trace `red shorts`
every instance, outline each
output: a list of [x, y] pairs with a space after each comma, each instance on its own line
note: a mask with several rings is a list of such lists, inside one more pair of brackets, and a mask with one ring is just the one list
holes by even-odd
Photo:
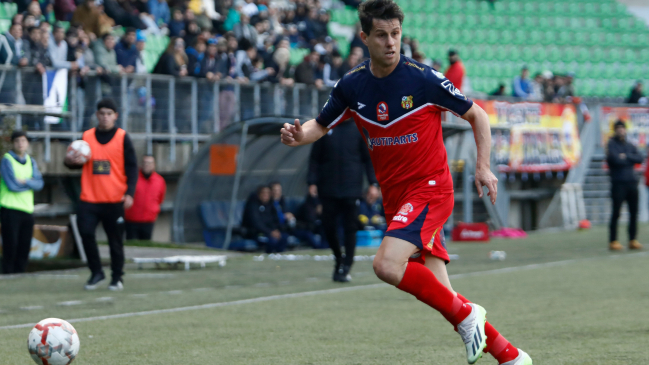
[[443, 225], [452, 213], [454, 202], [453, 193], [432, 195], [428, 194], [415, 195], [403, 201], [398, 212], [386, 212], [386, 219], [389, 225], [385, 235], [401, 239], [411, 243], [421, 250], [411, 257], [411, 261], [425, 262], [425, 251], [429, 252], [434, 256], [444, 260], [447, 264], [450, 260], [446, 249]]

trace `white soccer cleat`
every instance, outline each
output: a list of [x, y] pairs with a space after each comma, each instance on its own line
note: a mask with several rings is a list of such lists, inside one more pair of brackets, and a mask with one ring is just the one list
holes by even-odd
[[486, 347], [486, 336], [484, 327], [486, 322], [486, 310], [482, 307], [476, 304], [468, 303], [472, 308], [472, 310], [468, 317], [463, 320], [457, 327], [457, 331], [460, 335], [465, 344], [467, 353], [467, 360], [469, 364], [474, 364], [482, 357], [484, 348]]
[[531, 357], [521, 349], [518, 349], [519, 353], [518, 357], [515, 359], [499, 365], [533, 365], [533, 363]]

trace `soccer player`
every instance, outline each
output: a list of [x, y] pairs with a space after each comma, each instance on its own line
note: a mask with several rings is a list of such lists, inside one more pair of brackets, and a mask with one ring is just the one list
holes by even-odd
[[345, 74], [332, 91], [330, 98], [317, 118], [301, 125], [298, 119], [293, 125], [285, 124], [281, 131], [281, 141], [288, 146], [299, 146], [314, 142], [351, 115], [365, 139], [372, 159], [377, 178], [382, 189], [388, 229], [373, 264], [376, 275], [382, 280], [410, 294], [440, 312], [456, 329], [465, 343], [468, 363], [473, 365], [481, 356], [483, 351], [491, 353], [501, 365], [531, 365], [533, 360], [524, 352], [514, 347], [487, 322], [485, 309], [453, 291], [445, 266], [449, 261], [441, 228], [450, 215], [454, 204], [452, 180], [449, 172], [441, 125], [441, 112], [448, 110], [468, 121], [472, 126], [477, 147], [477, 158], [475, 181], [480, 197], [486, 185], [491, 202], [495, 203], [497, 192], [497, 180], [490, 170], [490, 128], [487, 114], [458, 90], [439, 72], [399, 54], [404, 14], [393, 0], [367, 0], [359, 6], [362, 42], [368, 46], [371, 57]]

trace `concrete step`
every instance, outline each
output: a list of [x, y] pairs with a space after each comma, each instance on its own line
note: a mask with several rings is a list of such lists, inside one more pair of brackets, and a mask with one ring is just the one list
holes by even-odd
[[590, 198], [609, 198], [611, 194], [607, 191], [583, 191], [583, 195], [585, 200], [587, 200]]
[[607, 183], [587, 183], [582, 185], [582, 190], [585, 191], [609, 191], [611, 186]]
[[603, 177], [607, 177], [609, 176], [608, 171], [607, 171], [600, 169], [589, 169], [587, 172], [586, 176], [588, 177], [591, 176]]
[[584, 184], [596, 183], [597, 184], [605, 184], [610, 185], [610, 178], [607, 176], [587, 176], [586, 175]]

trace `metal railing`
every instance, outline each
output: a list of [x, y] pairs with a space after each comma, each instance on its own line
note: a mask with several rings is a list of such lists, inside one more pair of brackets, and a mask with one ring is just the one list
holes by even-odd
[[[175, 147], [176, 143], [191, 142], [194, 152], [198, 151], [199, 144], [232, 123], [265, 115], [306, 115], [315, 117], [328, 98], [330, 88], [319, 89], [301, 83], [291, 87], [268, 83], [245, 84], [224, 81], [210, 82], [205, 79], [149, 74], [98, 75], [90, 72], [83, 76], [71, 73], [68, 79], [67, 96], [67, 112], [58, 124], [46, 124], [42, 115], [16, 113], [16, 127], [26, 129], [31, 136], [44, 140], [46, 155], [44, 159], [48, 162], [51, 139], [79, 139], [82, 132], [96, 125], [95, 106], [102, 97], [110, 97], [115, 100], [119, 110], [118, 125], [129, 133], [132, 139], [146, 141], [146, 152], [151, 154], [153, 142], [168, 142], [170, 146], [170, 160], [175, 161]], [[37, 73], [34, 68], [20, 68], [0, 66], [0, 89], [0, 103], [42, 105], [45, 97], [43, 76]]]

